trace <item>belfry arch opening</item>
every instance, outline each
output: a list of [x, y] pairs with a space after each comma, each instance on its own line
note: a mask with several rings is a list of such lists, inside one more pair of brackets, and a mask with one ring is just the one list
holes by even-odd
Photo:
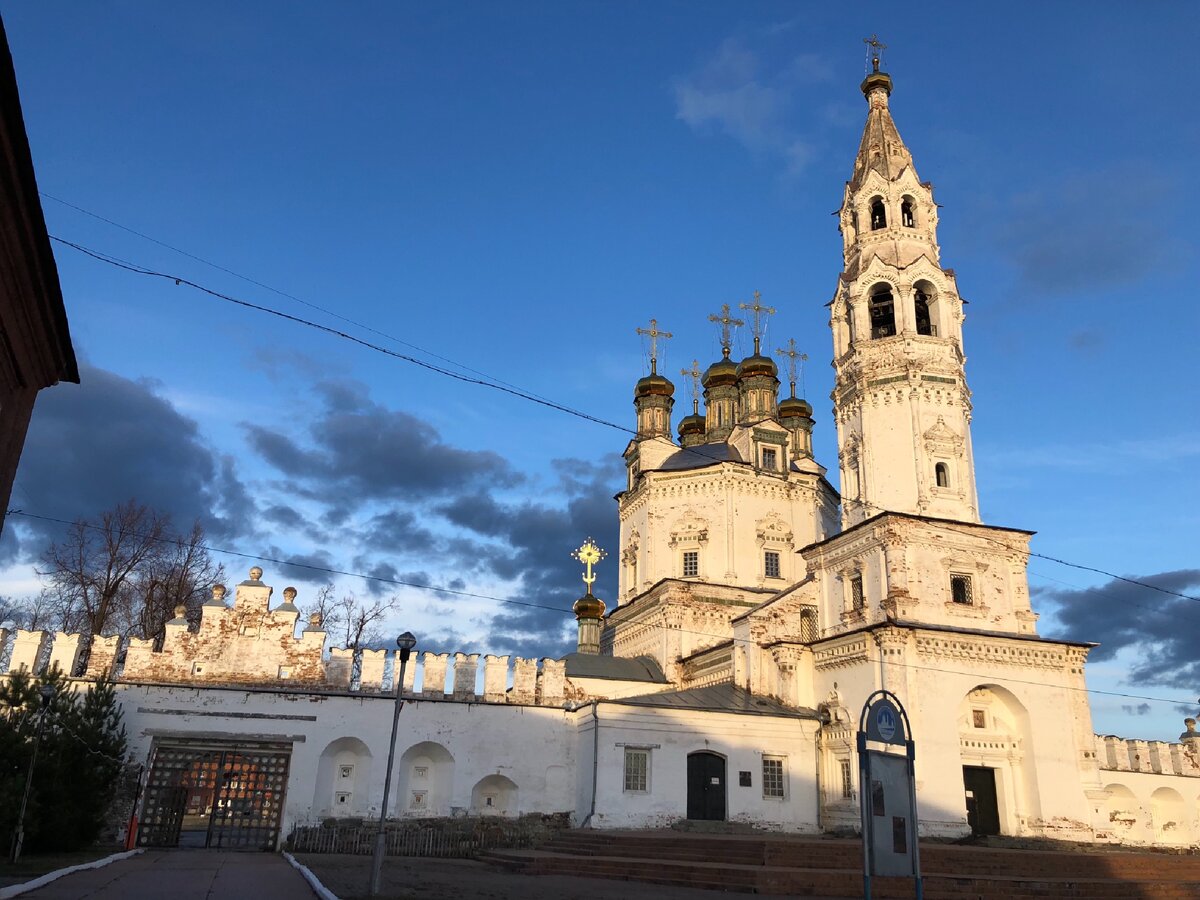
[[947, 463], [943, 462], [938, 462], [935, 466], [935, 470], [936, 486], [940, 488], [950, 488], [949, 468]]
[[877, 197], [870, 202], [870, 218], [871, 230], [879, 230], [887, 227], [887, 220], [886, 209], [882, 199]]
[[869, 306], [872, 340], [896, 335], [896, 321], [894, 296], [890, 285], [884, 284], [872, 289]]
[[914, 315], [916, 330], [919, 335], [937, 336], [938, 330], [935, 321], [935, 296], [934, 289], [926, 282], [919, 282], [914, 287], [913, 299]]
[[915, 228], [915, 205], [911, 197], [905, 197], [901, 200], [901, 223], [903, 227], [910, 228]]

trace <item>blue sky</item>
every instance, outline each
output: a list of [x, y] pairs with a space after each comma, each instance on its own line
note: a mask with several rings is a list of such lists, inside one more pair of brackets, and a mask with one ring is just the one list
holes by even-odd
[[[1198, 25], [1190, 4], [1012, 4], [985, 22], [970, 4], [863, 5], [849, 10], [785, 3], [160, 4], [2, 3], [40, 186], [47, 193], [293, 296], [280, 296], [45, 198], [52, 234], [430, 359], [357, 324], [611, 422], [632, 426], [631, 388], [647, 362], [635, 330], [652, 316], [675, 335], [663, 354], [666, 373], [719, 355], [707, 314], [758, 291], [779, 311], [769, 326], [772, 349], [793, 336], [810, 357], [804, 387], [817, 412], [816, 456], [836, 474], [827, 311], [841, 262], [834, 216], [863, 125], [864, 36], [879, 32], [896, 86], [891, 108], [923, 178], [935, 183], [943, 258], [969, 302], [966, 337], [979, 488], [986, 522], [1038, 530], [1034, 551], [1199, 594], [1196, 390], [1198, 131], [1186, 94], [1193, 62], [1175, 38]], [[55, 389], [41, 401], [13, 504], [46, 515], [74, 519], [135, 495], [170, 510], [180, 523], [203, 517], [217, 546], [567, 608], [582, 586], [568, 551], [590, 532], [614, 551], [623, 432], [438, 375], [163, 281], [124, 273], [60, 246], [55, 251], [85, 385]], [[1043, 633], [1106, 641], [1090, 668], [1092, 686], [1185, 701], [1196, 694], [1200, 605], [1036, 558], [1029, 568]], [[569, 615], [404, 589], [397, 621], [437, 649], [558, 653]], [[1162, 738], [1179, 733], [1176, 705], [1094, 696], [1097, 730]], [[8, 529], [6, 594], [30, 589], [28, 558], [52, 532]], [[323, 579], [265, 563], [269, 583], [299, 586], [302, 603]], [[611, 597], [616, 580], [609, 564], [597, 588]], [[343, 588], [369, 592], [362, 579], [337, 578]], [[689, 404], [679, 377], [676, 421]], [[225, 560], [236, 577], [249, 563]]]

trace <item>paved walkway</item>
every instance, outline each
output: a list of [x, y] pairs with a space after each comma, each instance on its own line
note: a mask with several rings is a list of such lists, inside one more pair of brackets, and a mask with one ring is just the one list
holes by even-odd
[[20, 896], [34, 900], [194, 900], [308, 900], [315, 895], [302, 876], [279, 855], [268, 853], [241, 853], [206, 850], [152, 850], [101, 868], [67, 875], [44, 887]]

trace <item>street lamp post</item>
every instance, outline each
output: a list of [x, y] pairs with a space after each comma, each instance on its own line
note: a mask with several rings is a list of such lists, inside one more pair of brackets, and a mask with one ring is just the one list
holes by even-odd
[[34, 745], [25, 781], [24, 790], [10, 854], [10, 863], [16, 863], [19, 858], [22, 849], [24, 837], [24, 820], [31, 789], [33, 775], [48, 711], [55, 694], [55, 687], [50, 684], [43, 684], [38, 689], [41, 700], [41, 704]]
[[415, 636], [410, 632], [406, 632], [397, 637], [396, 644], [399, 650], [400, 666], [396, 680], [396, 693], [382, 803], [372, 862], [372, 867], [369, 896], [379, 895], [383, 863], [386, 850], [386, 819], [389, 804], [399, 717], [403, 704], [402, 694], [406, 667], [412, 651], [417, 642]]

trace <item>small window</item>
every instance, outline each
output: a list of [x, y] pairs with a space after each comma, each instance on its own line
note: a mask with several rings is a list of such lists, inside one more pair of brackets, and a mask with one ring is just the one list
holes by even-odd
[[340, 768], [340, 777], [344, 779], [351, 778], [353, 773], [353, 765], [342, 765]]
[[648, 791], [649, 756], [651, 752], [647, 749], [631, 748], [626, 747], [624, 758], [624, 791], [644, 793]]
[[348, 792], [337, 792], [336, 797], [336, 803], [340, 806], [349, 805], [352, 794]]
[[896, 326], [894, 300], [891, 289], [886, 287], [879, 290], [871, 296], [869, 306], [872, 340], [896, 335]]
[[785, 795], [784, 764], [784, 758], [778, 757], [764, 756], [762, 760], [762, 774], [763, 798], [783, 799]]
[[985, 711], [981, 709], [975, 709], [972, 711], [973, 721], [973, 726], [978, 729], [982, 729], [986, 728], [986, 718]]
[[778, 551], [765, 551], [764, 556], [764, 568], [765, 576], [769, 578], [781, 578], [780, 555]]
[[699, 555], [698, 551], [685, 551], [682, 555], [682, 573], [683, 577], [696, 577], [699, 573], [698, 559]]
[[877, 230], [885, 228], [887, 224], [885, 207], [881, 199], [877, 198], [871, 202], [870, 210], [872, 230]]
[[427, 806], [427, 791], [423, 790], [412, 791], [410, 805], [410, 809], [425, 809]]
[[951, 590], [953, 602], [970, 606], [973, 602], [972, 581], [970, 575], [951, 575]]
[[773, 448], [763, 448], [761, 452], [762, 454], [762, 469], [770, 471], [777, 471], [777, 450]]
[[938, 462], [935, 466], [936, 486], [942, 488], [947, 488], [950, 486], [948, 465], [944, 462]]
[[915, 220], [912, 201], [906, 197], [902, 202], [901, 207], [901, 217], [903, 226], [909, 228], [915, 228]]
[[851, 605], [853, 610], [860, 611], [864, 609], [865, 604], [863, 584], [863, 580], [861, 574], [855, 574], [850, 581]]
[[842, 799], [849, 799], [853, 797], [853, 785], [851, 763], [849, 759], [839, 759], [842, 788]]

